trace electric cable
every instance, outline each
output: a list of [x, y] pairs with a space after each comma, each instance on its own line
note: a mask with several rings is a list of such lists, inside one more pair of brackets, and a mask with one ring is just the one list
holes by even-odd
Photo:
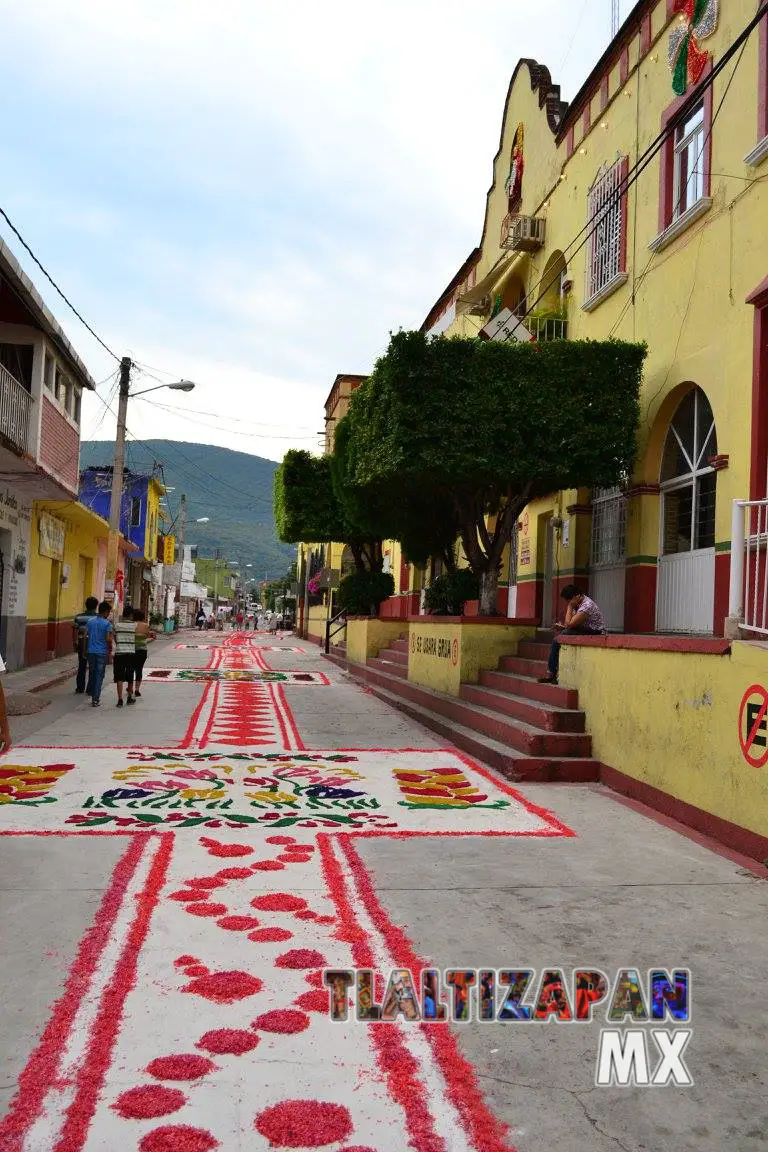
[[[739, 50], [745, 46], [748, 39], [768, 13], [768, 2], [762, 4], [757, 13], [749, 22], [714, 66], [708, 76], [686, 96], [674, 120], [666, 126], [644, 152], [606, 200], [601, 213], [587, 222], [562, 252], [568, 262], [588, 243], [600, 222], [611, 209], [614, 201], [618, 204], [653, 160], [675, 130], [676, 124], [698, 103], [702, 96], [713, 84]], [[536, 308], [560, 276], [558, 271], [519, 319], [522, 323]], [[537, 284], [540, 288], [546, 275], [546, 271]]]
[[[732, 72], [717, 108], [714, 113], [710, 124], [705, 134], [692, 171], [696, 172], [699, 164], [704, 156], [715, 126], [743, 58], [746, 47], [745, 42], [737, 59]], [[656, 254], [653, 249], [643, 270], [635, 284], [632, 292], [620, 314], [609, 332], [609, 339], [613, 336], [630, 308], [634, 303], [638, 291], [649, 273]], [[678, 209], [685, 189], [681, 187], [676, 206]], [[651, 405], [658, 395], [658, 390], [649, 403], [646, 416], [650, 410]], [[689, 311], [693, 288], [686, 312], [686, 318]], [[698, 267], [699, 246], [696, 261], [696, 267]]]
[[119, 363], [121, 358], [103, 341], [61, 289], [41, 262], [3, 208], [0, 206], [0, 214], [34, 262], [42, 272], [61, 298], [89, 332], [109, 355]]
[[142, 400], [146, 403], [165, 411], [196, 425], [214, 430], [246, 437], [253, 439], [270, 440], [286, 440], [295, 441], [300, 440], [304, 441], [316, 439], [316, 434], [299, 436], [291, 435], [279, 435], [268, 433], [253, 432], [227, 428], [220, 428], [209, 422], [197, 420], [190, 416], [182, 409], [166, 405], [161, 402], [148, 400], [140, 396], [135, 398]]

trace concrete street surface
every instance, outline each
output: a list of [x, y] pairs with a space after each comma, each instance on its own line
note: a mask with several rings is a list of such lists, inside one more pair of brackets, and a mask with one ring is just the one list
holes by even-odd
[[[74, 692], [73, 679], [42, 690], [43, 710], [10, 717], [14, 747], [0, 759], [0, 1152], [252, 1152], [288, 1148], [351, 1152], [753, 1152], [768, 1148], [768, 1009], [763, 995], [768, 887], [758, 873], [598, 786], [514, 786], [474, 763], [343, 676], [314, 646], [288, 635], [183, 632], [152, 645], [140, 701], [118, 711], [109, 669], [99, 710]], [[613, 981], [619, 969], [691, 969], [691, 1019], [624, 1026], [693, 1030], [684, 1054], [692, 1086], [596, 1087], [594, 1075], [610, 997], [594, 1008], [592, 1021], [479, 1021], [475, 1002], [470, 1020], [443, 1024], [331, 1021], [323, 969], [365, 968], [380, 973], [378, 1000], [391, 969], [536, 969], [531, 1001], [543, 969], [599, 969]], [[5, 678], [6, 694], [32, 694], [36, 670]]]

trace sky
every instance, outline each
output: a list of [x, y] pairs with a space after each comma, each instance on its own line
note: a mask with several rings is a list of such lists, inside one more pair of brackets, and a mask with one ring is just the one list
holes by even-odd
[[[56, 281], [111, 350], [134, 359], [133, 392], [185, 378], [197, 383], [191, 394], [161, 390], [129, 401], [128, 435], [216, 444], [277, 460], [291, 447], [319, 451], [325, 399], [338, 372], [367, 373], [395, 330], [417, 327], [479, 239], [509, 80], [519, 57], [531, 56], [548, 66], [565, 99], [572, 98], [610, 40], [610, 0], [488, 0], [477, 6], [466, 0], [291, 0], [131, 0], [129, 5], [93, 0], [0, 0], [4, 111], [0, 147], [0, 204]], [[88, 367], [105, 401], [113, 397], [115, 362], [69, 312], [0, 218], [0, 235], [20, 259]], [[115, 418], [96, 397], [87, 395], [83, 407], [83, 439], [115, 438]], [[622, 0], [622, 20], [633, 0]]]

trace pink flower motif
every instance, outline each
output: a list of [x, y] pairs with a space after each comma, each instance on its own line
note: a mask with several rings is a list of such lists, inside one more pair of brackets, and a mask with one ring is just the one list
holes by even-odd
[[183, 769], [179, 770], [172, 770], [170, 775], [186, 780], [214, 780], [218, 779], [217, 774], [211, 769]]
[[277, 786], [278, 781], [273, 778], [267, 777], [260, 778], [252, 777], [246, 777], [243, 782], [246, 785], [253, 785], [263, 787]]
[[162, 791], [172, 791], [177, 787], [172, 780], [156, 780], [152, 781], [142, 781], [140, 786], [143, 789]]

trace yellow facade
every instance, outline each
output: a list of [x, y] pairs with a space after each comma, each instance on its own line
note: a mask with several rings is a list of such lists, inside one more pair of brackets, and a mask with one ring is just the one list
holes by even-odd
[[[624, 195], [622, 275], [595, 299], [587, 279], [593, 267], [589, 237], [590, 190], [613, 164], [624, 159], [628, 172], [659, 135], [676, 101], [667, 60], [668, 38], [677, 18], [665, 0], [638, 2], [616, 41], [570, 106], [563, 104], [546, 68], [522, 60], [510, 84], [478, 252], [464, 266], [466, 274], [434, 307], [423, 329], [458, 336], [478, 336], [499, 306], [515, 309], [538, 339], [566, 334], [563, 327], [544, 329], [536, 316], [561, 315], [567, 322], [567, 338], [645, 340], [648, 350], [641, 400], [641, 425], [636, 466], [622, 497], [626, 531], [622, 557], [624, 616], [612, 626], [630, 631], [722, 631], [727, 599], [732, 500], [749, 498], [755, 307], [746, 301], [768, 274], [768, 189], [763, 166], [745, 161], [758, 142], [760, 29], [749, 37], [742, 57], [716, 77], [703, 111], [704, 125], [694, 158], [701, 170], [702, 191], [677, 236], [663, 228], [659, 210], [666, 194], [663, 174], [674, 169], [674, 139], [640, 174]], [[662, 458], [672, 420], [694, 385], [703, 391], [714, 415], [716, 450], [702, 459], [703, 470], [714, 470], [716, 491], [712, 541], [688, 587], [706, 600], [693, 624], [672, 604], [656, 617], [656, 598], [671, 566], [664, 560], [663, 502], [681, 499], [661, 496]], [[584, 585], [596, 575], [590, 566], [591, 496], [587, 491], [561, 493], [531, 505], [521, 523], [516, 616], [549, 620], [548, 605], [574, 576]], [[512, 208], [506, 184], [521, 126], [524, 161], [521, 201], [512, 213], [544, 222], [545, 239], [535, 251], [512, 251], [502, 243], [503, 223]], [[701, 43], [716, 64], [756, 12], [753, 0], [730, 0], [713, 34]], [[757, 463], [765, 478], [766, 459]], [[507, 579], [508, 557], [500, 575]]]
[[[52, 653], [59, 655], [71, 650], [71, 620], [82, 610], [86, 597], [93, 595], [99, 599], [103, 598], [106, 561], [106, 547], [109, 530], [108, 523], [99, 516], [75, 501], [34, 501], [32, 514], [25, 663], [35, 663]], [[59, 544], [63, 545], [58, 556], [43, 553], [59, 552]], [[45, 529], [41, 537], [41, 520]]]
[[[739, 641], [724, 655], [594, 648], [586, 645], [563, 645], [561, 657], [561, 681], [578, 688], [580, 704], [585, 710], [595, 758], [632, 778], [712, 815], [768, 837], [768, 773], [745, 759], [741, 741], [747, 738], [747, 715], [741, 701], [761, 701], [761, 693], [748, 694], [753, 685], [765, 684], [766, 658], [761, 646]], [[760, 759], [765, 748], [765, 735], [759, 737], [751, 752], [753, 762]]]
[[161, 524], [166, 518], [166, 514], [161, 507], [160, 500], [166, 493], [166, 488], [156, 477], [151, 477], [148, 484], [147, 495], [147, 509], [144, 546], [143, 554], [154, 563], [158, 558], [158, 540]]
[[462, 683], [478, 683], [481, 671], [496, 669], [501, 657], [515, 654], [520, 641], [534, 636], [534, 629], [505, 624], [463, 623], [453, 618], [441, 623], [439, 618], [428, 618], [422, 623], [411, 621], [408, 634], [408, 679], [412, 682], [457, 697]]

